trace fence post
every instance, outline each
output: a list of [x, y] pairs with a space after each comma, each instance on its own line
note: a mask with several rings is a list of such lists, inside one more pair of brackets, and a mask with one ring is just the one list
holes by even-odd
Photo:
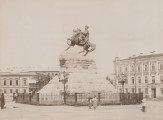
[[123, 105], [124, 103], [124, 93], [119, 93], [120, 97], [120, 104]]
[[23, 103], [24, 105], [25, 97], [25, 93], [23, 93]]
[[98, 95], [98, 102], [100, 105], [101, 98], [100, 100], [101, 96], [99, 92]]
[[77, 93], [75, 93], [75, 104], [77, 104]]
[[37, 93], [37, 103], [39, 106], [39, 93]]
[[139, 102], [140, 104], [143, 98], [143, 93], [139, 93]]
[[128, 92], [128, 104], [132, 103], [131, 102], [130, 92], [129, 94]]
[[29, 93], [29, 103], [31, 103], [31, 93]]

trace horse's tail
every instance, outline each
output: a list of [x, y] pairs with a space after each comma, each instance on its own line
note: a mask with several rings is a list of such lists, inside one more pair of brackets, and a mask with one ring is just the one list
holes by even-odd
[[90, 45], [91, 49], [88, 51], [90, 52], [94, 51], [96, 48], [96, 44], [91, 43], [93, 44]]

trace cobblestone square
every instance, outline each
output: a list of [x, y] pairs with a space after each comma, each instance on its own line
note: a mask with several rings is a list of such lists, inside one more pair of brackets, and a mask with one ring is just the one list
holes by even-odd
[[62, 120], [163, 120], [163, 102], [161, 101], [148, 101], [147, 104], [147, 108], [145, 113], [141, 111], [141, 105], [118, 105], [102, 106], [98, 106], [97, 110], [92, 109], [88, 109], [88, 107], [86, 106], [39, 106], [23, 104], [17, 104], [17, 108], [12, 108], [12, 103], [6, 103], [6, 109], [0, 110], [0, 120], [55, 120], [53, 119]]

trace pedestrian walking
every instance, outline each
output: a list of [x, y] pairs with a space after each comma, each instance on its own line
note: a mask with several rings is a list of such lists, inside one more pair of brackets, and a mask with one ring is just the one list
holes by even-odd
[[0, 100], [1, 102], [1, 109], [3, 109], [5, 105], [5, 100], [4, 93], [2, 93], [1, 96]]
[[16, 106], [15, 103], [16, 105], [17, 96], [14, 92], [13, 94], [13, 108], [16, 108]]
[[88, 99], [88, 106], [90, 110], [92, 107], [92, 98], [90, 96]]
[[97, 107], [97, 99], [95, 95], [94, 98], [92, 100], [93, 104], [93, 108], [96, 109]]
[[146, 110], [146, 99], [147, 98], [143, 97], [142, 102], [142, 112], [145, 112]]

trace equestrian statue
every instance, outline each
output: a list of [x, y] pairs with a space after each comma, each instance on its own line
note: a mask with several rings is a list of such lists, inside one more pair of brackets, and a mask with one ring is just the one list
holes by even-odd
[[96, 49], [96, 45], [92, 43], [90, 43], [89, 38], [89, 30], [88, 32], [89, 27], [87, 26], [85, 26], [85, 31], [83, 32], [79, 29], [78, 28], [73, 30], [73, 34], [72, 37], [67, 39], [67, 44], [69, 45], [67, 49], [66, 50], [66, 51], [71, 47], [76, 45], [79, 46], [83, 47], [83, 51], [78, 52], [80, 53], [87, 52], [83, 55], [85, 56], [90, 52], [94, 51]]

